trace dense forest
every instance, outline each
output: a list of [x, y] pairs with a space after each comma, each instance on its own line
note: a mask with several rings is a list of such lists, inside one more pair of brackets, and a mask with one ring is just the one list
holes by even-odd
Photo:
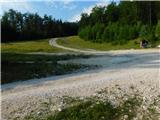
[[147, 40], [152, 43], [156, 41], [156, 40], [160, 40], [160, 2], [156, 1], [136, 1], [132, 2], [122, 1], [118, 4], [114, 2], [105, 7], [101, 7], [97, 6], [93, 8], [91, 14], [84, 13], [81, 15], [81, 19], [79, 23], [79, 35], [81, 38], [95, 42], [110, 42], [116, 44], [122, 44], [128, 41], [128, 40], [132, 40], [138, 38], [146, 39]]
[[33, 14], [29, 13], [25, 13], [23, 14], [17, 11], [11, 9], [7, 12], [5, 12], [1, 19], [1, 37], [2, 42], [15, 41], [29, 40], [36, 39], [49, 38], [54, 37], [65, 36], [76, 35], [78, 30], [78, 24], [76, 23], [67, 22], [63, 22], [60, 20], [56, 20], [54, 19], [50, 16], [44, 15], [44, 17], [39, 16], [37, 13]]
[[90, 14], [84, 13], [81, 14], [81, 20], [78, 22], [63, 22], [59, 20], [54, 19], [50, 16], [45, 15], [42, 17], [37, 14], [25, 13], [23, 14], [17, 11], [11, 9], [7, 12], [5, 12], [1, 19], [1, 30], [2, 42], [27, 40], [47, 38], [65, 36], [77, 35], [78, 34], [81, 38], [95, 42], [110, 42], [116, 44], [122, 44], [128, 41], [128, 40], [132, 40], [138, 38], [146, 39], [150, 42], [154, 43], [156, 40], [160, 40], [160, 2], [156, 1], [131, 1], [133, 2], [126, 1], [122, 1], [119, 3], [113, 2], [106, 6], [105, 7], [95, 6]]

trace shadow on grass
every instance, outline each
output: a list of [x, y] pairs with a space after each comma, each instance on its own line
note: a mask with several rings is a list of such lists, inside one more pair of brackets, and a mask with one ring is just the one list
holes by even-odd
[[36, 55], [19, 54], [3, 53], [2, 54], [2, 69], [1, 73], [2, 75], [2, 79], [1, 83], [3, 84], [21, 80], [25, 80], [37, 78], [42, 78], [54, 75], [61, 75], [69, 73], [75, 72], [78, 70], [79, 70], [91, 67], [92, 66], [87, 65], [75, 64], [58, 64], [57, 61], [60, 60], [72, 59], [82, 57], [88, 57], [90, 56], [76, 55], [66, 55], [58, 56]]

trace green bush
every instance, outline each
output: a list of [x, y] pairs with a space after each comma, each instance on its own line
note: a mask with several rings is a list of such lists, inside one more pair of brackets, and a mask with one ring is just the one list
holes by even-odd
[[141, 28], [140, 35], [141, 38], [146, 40], [150, 42], [150, 43], [154, 43], [156, 39], [155, 34], [155, 28], [153, 25], [152, 27], [147, 25], [143, 25]]
[[141, 22], [137, 22], [135, 25], [135, 36], [138, 37], [139, 37], [142, 25], [142, 23]]
[[92, 34], [91, 30], [92, 30], [91, 26], [88, 26], [80, 30], [79, 35], [80, 37], [86, 40], [87, 40], [91, 39], [92, 41]]
[[125, 39], [126, 41], [128, 38], [128, 31], [129, 33], [128, 26], [126, 25], [122, 26], [120, 26], [119, 33], [118, 37], [119, 35], [119, 40]]
[[95, 42], [109, 42], [113, 44], [123, 44], [127, 43], [127, 41], [135, 39], [139, 37], [142, 39], [148, 40], [151, 44], [155, 43], [156, 37], [159, 38], [160, 38], [160, 21], [155, 28], [155, 26], [144, 25], [143, 26], [141, 22], [137, 22], [137, 23], [131, 25], [127, 24], [121, 24], [118, 22], [111, 23], [111, 22], [106, 26], [103, 24], [98, 23], [91, 27], [92, 26], [88, 26], [84, 28], [79, 32], [79, 36], [84, 39], [89, 40]]
[[134, 39], [138, 37], [138, 33], [139, 29], [137, 32], [137, 28], [136, 30], [137, 26], [136, 24], [132, 26], [129, 26], [129, 28], [128, 33], [129, 31], [128, 36], [128, 40]]
[[155, 36], [159, 39], [160, 39], [160, 19], [157, 24], [155, 32]]
[[147, 34], [149, 33], [148, 28], [148, 26], [147, 25], [143, 25], [141, 28], [140, 33], [140, 37], [143, 39], [147, 39]]
[[97, 42], [101, 42], [103, 32], [105, 27], [104, 24], [98, 24], [97, 29], [96, 36], [96, 40]]
[[106, 27], [102, 35], [102, 37], [103, 41], [108, 42], [110, 41], [110, 33], [109, 29], [110, 31], [109, 27]]
[[115, 40], [117, 40], [118, 35], [117, 37], [119, 30], [118, 23], [109, 23], [107, 27], [105, 29], [103, 33], [102, 37], [105, 42], [113, 42]]

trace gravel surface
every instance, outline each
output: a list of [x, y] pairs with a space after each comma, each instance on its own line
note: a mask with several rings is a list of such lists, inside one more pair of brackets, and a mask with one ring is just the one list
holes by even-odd
[[41, 111], [47, 111], [47, 107], [45, 107], [44, 103], [49, 104], [52, 100], [52, 110], [59, 109], [59, 106], [62, 102], [58, 99], [64, 96], [87, 96], [94, 95], [98, 91], [102, 89], [108, 87], [106, 88], [112, 89], [113, 86], [118, 85], [122, 88], [129, 92], [129, 87], [132, 86], [136, 87], [142, 94], [144, 96], [152, 99], [156, 96], [160, 94], [160, 49], [154, 49], [150, 50], [130, 50], [113, 52], [108, 52], [107, 55], [98, 56], [87, 59], [78, 59], [66, 61], [60, 61], [60, 63], [68, 62], [75, 63], [88, 64], [99, 65], [103, 67], [97, 69], [79, 73], [75, 73], [68, 75], [57, 76], [48, 78], [36, 79], [22, 82], [18, 82], [7, 84], [2, 85], [2, 120], [7, 120], [15, 118], [19, 119], [23, 119], [27, 115], [31, 113], [37, 113], [37, 115], [41, 114]]

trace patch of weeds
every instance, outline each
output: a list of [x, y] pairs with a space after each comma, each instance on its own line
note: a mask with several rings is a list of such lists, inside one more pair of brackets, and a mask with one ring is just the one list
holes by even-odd
[[[113, 117], [114, 111], [113, 106], [109, 103], [105, 103], [105, 104], [101, 102], [97, 103], [93, 101], [86, 101], [84, 102], [77, 103], [77, 105], [70, 107], [67, 108], [62, 110], [62, 111], [53, 116], [50, 116], [46, 119], [49, 120], [58, 120], [62, 119], [71, 120], [83, 120], [81, 119], [88, 120], [95, 120], [99, 119], [100, 120], [106, 117], [107, 116], [111, 116], [109, 117], [108, 117], [110, 120], [112, 115]], [[102, 112], [99, 112], [100, 111]]]
[[24, 119], [27, 120], [36, 120], [36, 118], [31, 115], [27, 115], [27, 117], [26, 115]]
[[140, 96], [134, 95], [133, 97], [129, 96], [128, 96], [126, 100], [124, 101], [123, 102], [118, 108], [117, 106], [118, 115], [117, 113], [118, 116], [116, 117], [121, 117], [128, 116], [126, 118], [127, 120], [131, 120], [132, 118], [136, 117], [137, 112], [138, 108], [142, 103], [142, 98]]
[[77, 103], [73, 105], [71, 101], [73, 100], [71, 98], [69, 103], [72, 104], [72, 105], [63, 109], [59, 112], [57, 111], [55, 115], [48, 116], [47, 119], [48, 120], [105, 120], [118, 120], [123, 119], [130, 120], [136, 117], [136, 112], [138, 108], [142, 103], [142, 100], [140, 96], [134, 95], [136, 96], [127, 96], [129, 97], [125, 100], [118, 106], [113, 105], [107, 98], [104, 102], [104, 100], [89, 98], [85, 100], [76, 102]]
[[63, 103], [68, 104], [74, 104], [75, 103], [83, 101], [82, 100], [82, 99], [78, 97], [74, 98], [76, 97], [63, 96], [63, 100], [62, 98]]
[[151, 103], [147, 109], [148, 110], [148, 114], [143, 117], [148, 118], [154, 120], [158, 120], [160, 117], [160, 98], [158, 95], [157, 98], [155, 98], [152, 104]]
[[[124, 93], [121, 97], [121, 98], [116, 99], [119, 104], [113, 104], [112, 99], [109, 99], [109, 96], [113, 93], [108, 92], [107, 88], [106, 88], [99, 91], [98, 92], [95, 96], [87, 97], [74, 97], [64, 96], [61, 98], [63, 106], [58, 108], [53, 112], [55, 113], [46, 114], [40, 118], [31, 116], [26, 117], [25, 120], [123, 120], [141, 119], [148, 120], [158, 120], [159, 116], [160, 115], [156, 109], [157, 106], [159, 106], [160, 97], [158, 95], [155, 99], [152, 104], [149, 105], [149, 107], [145, 106], [147, 108], [148, 112], [147, 112], [143, 110], [144, 102], [143, 98], [144, 98], [139, 92], [129, 93]], [[121, 86], [117, 85], [116, 85], [114, 90], [116, 90], [124, 92], [123, 89], [117, 89]], [[114, 91], [115, 98], [117, 98], [115, 93]]]

